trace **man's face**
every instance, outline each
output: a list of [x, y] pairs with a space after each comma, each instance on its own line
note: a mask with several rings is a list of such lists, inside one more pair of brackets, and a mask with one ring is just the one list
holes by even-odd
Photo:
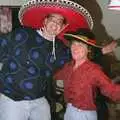
[[50, 14], [52, 15], [48, 15], [50, 16], [46, 18], [44, 24], [46, 26], [44, 26], [47, 33], [47, 34], [56, 36], [57, 35], [59, 34], [64, 27], [65, 26], [64, 21], [64, 17], [58, 14]]
[[87, 58], [88, 50], [88, 46], [85, 44], [81, 42], [73, 41], [71, 47], [72, 58], [76, 61], [85, 60]]

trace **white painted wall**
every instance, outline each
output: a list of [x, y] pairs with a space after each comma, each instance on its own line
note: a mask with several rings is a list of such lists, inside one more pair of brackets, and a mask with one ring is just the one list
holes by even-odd
[[3, 5], [16, 6], [20, 6], [23, 2], [25, 0], [0, 0], [0, 5], [2, 5], [3, 7]]

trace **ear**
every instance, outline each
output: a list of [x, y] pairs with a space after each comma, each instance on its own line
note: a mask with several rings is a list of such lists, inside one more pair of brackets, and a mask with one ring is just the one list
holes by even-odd
[[43, 25], [46, 25], [47, 21], [47, 18], [45, 18], [43, 22]]

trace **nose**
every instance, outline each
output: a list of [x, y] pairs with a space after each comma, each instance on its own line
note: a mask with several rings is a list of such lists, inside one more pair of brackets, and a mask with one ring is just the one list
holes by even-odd
[[56, 28], [58, 24], [58, 22], [56, 21], [52, 21], [52, 28], [56, 29]]
[[78, 51], [82, 50], [82, 46], [79, 44], [73, 44], [71, 48], [74, 52], [78, 52]]
[[57, 30], [57, 24], [55, 23], [53, 23], [51, 27], [53, 31], [54, 30]]

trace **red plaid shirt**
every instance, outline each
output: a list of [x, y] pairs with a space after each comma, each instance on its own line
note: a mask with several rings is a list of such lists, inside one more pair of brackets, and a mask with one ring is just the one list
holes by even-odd
[[64, 80], [64, 93], [65, 99], [67, 103], [72, 103], [72, 105], [78, 108], [88, 110], [95, 110], [96, 108], [95, 102], [96, 92], [96, 88], [100, 88], [102, 94], [110, 98], [115, 101], [116, 101], [120, 100], [120, 85], [116, 85], [112, 83], [112, 82], [104, 73], [98, 65], [88, 60], [85, 62], [75, 70], [73, 70], [74, 62], [72, 61], [71, 63], [67, 63], [60, 71], [56, 72], [55, 77], [56, 80]]

